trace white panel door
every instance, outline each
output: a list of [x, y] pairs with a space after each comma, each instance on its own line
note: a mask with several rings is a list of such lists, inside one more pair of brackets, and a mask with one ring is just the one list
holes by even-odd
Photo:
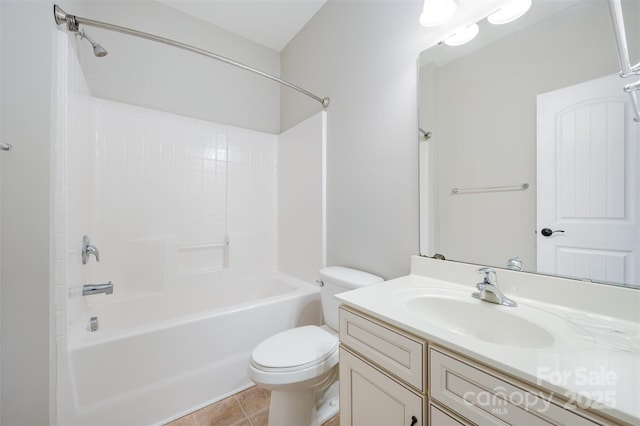
[[618, 75], [611, 75], [537, 96], [537, 185], [537, 247], [538, 271], [600, 281], [633, 284], [639, 284], [639, 253], [638, 202], [639, 198], [638, 171], [638, 123], [634, 122], [628, 97], [622, 90], [624, 82]]

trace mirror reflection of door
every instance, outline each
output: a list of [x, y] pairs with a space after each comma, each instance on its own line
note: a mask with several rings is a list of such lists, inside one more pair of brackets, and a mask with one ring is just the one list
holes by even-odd
[[632, 284], [640, 281], [639, 213], [637, 208], [640, 186], [638, 182], [639, 124], [633, 121], [633, 112], [628, 95], [621, 90], [625, 82], [616, 74], [542, 94], [537, 97], [537, 177], [538, 181], [537, 212], [537, 268], [539, 272], [586, 278], [597, 281]]

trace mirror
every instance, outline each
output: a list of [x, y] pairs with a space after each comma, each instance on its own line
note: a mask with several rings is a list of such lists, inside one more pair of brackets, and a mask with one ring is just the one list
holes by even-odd
[[[606, 0], [554, 1], [534, 0], [532, 8], [519, 20], [500, 26], [481, 20], [479, 36], [466, 45], [455, 47], [439, 44], [424, 51], [419, 58], [419, 89], [421, 141], [420, 182], [421, 255], [441, 254], [452, 260], [506, 268], [509, 259], [520, 258], [523, 270], [640, 288], [640, 251], [627, 246], [639, 246], [640, 182], [640, 124], [633, 122], [633, 112], [623, 85], [636, 81], [638, 76], [622, 79], [610, 14]], [[640, 4], [634, 0], [622, 1], [630, 53], [634, 65], [640, 58]], [[591, 87], [607, 81], [615, 86], [610, 95], [591, 95]], [[598, 223], [629, 226], [619, 229], [586, 227]], [[586, 242], [596, 234], [615, 242]], [[582, 97], [584, 92], [606, 102], [598, 103]], [[572, 107], [559, 100], [573, 95]], [[520, 266], [517, 259], [510, 264], [513, 270]]]

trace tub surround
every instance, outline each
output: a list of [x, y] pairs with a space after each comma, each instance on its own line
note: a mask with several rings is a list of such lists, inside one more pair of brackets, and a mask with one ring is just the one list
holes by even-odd
[[[565, 279], [497, 269], [498, 283], [502, 292], [517, 302], [520, 307], [512, 308], [489, 304], [489, 306], [526, 319], [552, 332], [553, 343], [527, 345], [527, 335], [514, 336], [513, 344], [497, 344], [469, 336], [428, 317], [428, 312], [421, 314], [406, 308], [406, 301], [412, 298], [446, 293], [447, 297], [457, 295], [464, 300], [476, 291], [475, 284], [481, 280], [477, 272], [478, 265], [449, 262], [414, 256], [411, 260], [411, 275], [335, 296], [346, 306], [389, 324], [438, 346], [446, 348], [570, 402], [576, 403], [587, 412], [623, 423], [637, 424], [640, 419], [640, 291], [628, 288], [607, 286]], [[483, 322], [483, 318], [478, 317], [471, 321]]]

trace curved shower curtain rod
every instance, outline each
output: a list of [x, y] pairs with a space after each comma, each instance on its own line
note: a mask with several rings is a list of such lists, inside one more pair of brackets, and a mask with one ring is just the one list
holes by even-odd
[[328, 107], [330, 101], [328, 97], [322, 98], [296, 85], [264, 72], [249, 66], [209, 51], [166, 38], [124, 27], [90, 19], [84, 18], [67, 13], [57, 5], [54, 5], [54, 17], [56, 24], [61, 25], [66, 22], [68, 31], [79, 34], [79, 24], [100, 28], [125, 34], [165, 44], [196, 53], [226, 63], [262, 76], [298, 91], [312, 98], [321, 103], [324, 108]]

